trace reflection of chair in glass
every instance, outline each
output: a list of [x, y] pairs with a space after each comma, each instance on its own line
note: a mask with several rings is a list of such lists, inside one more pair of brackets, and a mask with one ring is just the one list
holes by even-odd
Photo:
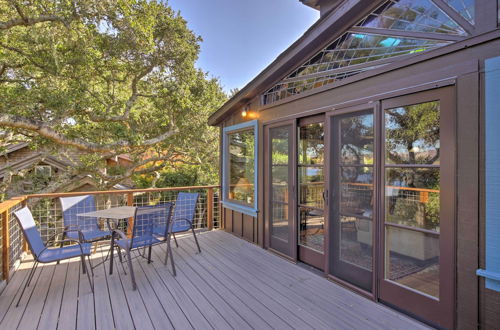
[[[35, 272], [39, 263], [49, 263], [77, 257], [81, 257], [82, 267], [82, 272], [87, 274], [88, 280], [93, 293], [93, 284], [88, 273], [85, 261], [85, 255], [88, 259], [90, 264], [91, 243], [83, 243], [83, 233], [76, 229], [69, 229], [65, 231], [66, 237], [70, 237], [69, 233], [75, 233], [78, 239], [68, 238], [57, 243], [77, 243], [72, 245], [56, 248], [49, 248], [46, 244], [54, 243], [53, 241], [57, 234], [52, 237], [44, 244], [37, 228], [31, 212], [26, 206], [14, 213], [22, 230], [34, 259], [34, 264], [28, 276], [16, 305], [17, 308], [27, 286], [29, 286]], [[90, 265], [90, 269], [92, 272], [92, 266]]]

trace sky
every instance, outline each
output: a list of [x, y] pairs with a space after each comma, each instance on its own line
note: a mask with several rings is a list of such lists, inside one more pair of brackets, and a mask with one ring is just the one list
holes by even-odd
[[169, 5], [175, 10], [181, 12], [181, 16], [187, 20], [189, 28], [202, 38], [200, 58], [197, 63], [198, 67], [208, 72], [211, 76], [219, 78], [224, 89], [228, 92], [234, 88], [242, 88], [265, 68], [282, 52], [302, 35], [319, 17], [319, 12], [302, 4], [299, 0], [168, 0]]

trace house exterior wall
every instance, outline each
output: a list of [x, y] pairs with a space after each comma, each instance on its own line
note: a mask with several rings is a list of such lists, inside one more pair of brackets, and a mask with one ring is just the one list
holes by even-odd
[[[484, 279], [476, 277], [476, 269], [484, 267], [485, 244], [484, 235], [485, 218], [482, 206], [483, 198], [480, 184], [482, 178], [483, 154], [482, 148], [484, 59], [500, 56], [500, 33], [497, 31], [474, 46], [461, 46], [450, 52], [436, 51], [425, 60], [334, 88], [328, 88], [321, 92], [315, 91], [309, 95], [301, 95], [261, 108], [258, 96], [250, 100], [248, 104], [259, 120], [259, 134], [263, 135], [265, 124], [322, 113], [340, 111], [345, 107], [366, 104], [372, 104], [384, 99], [445, 86], [452, 86], [455, 90], [457, 134], [456, 139], [456, 239], [455, 243], [456, 277], [456, 328], [461, 329], [468, 329], [480, 327], [490, 329], [498, 328], [500, 324], [500, 293], [485, 288]], [[226, 230], [264, 247], [264, 200], [269, 197], [264, 193], [265, 179], [261, 174], [259, 182], [259, 212], [256, 219], [228, 209], [224, 209], [224, 221]], [[220, 126], [225, 127], [245, 121], [241, 114], [242, 107], [226, 117]], [[263, 155], [264, 136], [259, 136], [259, 154]], [[259, 157], [259, 172], [263, 174], [263, 157]]]

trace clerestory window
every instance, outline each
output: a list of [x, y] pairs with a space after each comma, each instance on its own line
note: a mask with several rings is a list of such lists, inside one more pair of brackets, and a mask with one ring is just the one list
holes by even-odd
[[336, 82], [360, 73], [392, 63], [399, 57], [420, 53], [456, 42], [469, 36], [473, 28], [475, 0], [388, 0], [375, 10], [326, 47], [311, 58], [290, 74], [263, 94], [263, 104], [269, 104], [306, 91]]

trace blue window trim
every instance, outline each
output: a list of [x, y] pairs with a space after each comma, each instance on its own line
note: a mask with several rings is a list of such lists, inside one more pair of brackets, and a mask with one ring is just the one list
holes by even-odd
[[[223, 128], [223, 139], [222, 162], [222, 203], [224, 207], [252, 216], [256, 217], [258, 212], [258, 145], [258, 120], [253, 120], [247, 122]], [[228, 155], [228, 134], [241, 130], [253, 127], [255, 140], [254, 157], [254, 206], [247, 206], [227, 200], [228, 192], [228, 161], [227, 163]]]
[[486, 232], [486, 270], [480, 269], [476, 271], [477, 275], [486, 278], [485, 284], [486, 288], [500, 292], [500, 182], [500, 129], [500, 96], [498, 92], [498, 87], [500, 83], [500, 57], [485, 60], [485, 171], [485, 184]]

